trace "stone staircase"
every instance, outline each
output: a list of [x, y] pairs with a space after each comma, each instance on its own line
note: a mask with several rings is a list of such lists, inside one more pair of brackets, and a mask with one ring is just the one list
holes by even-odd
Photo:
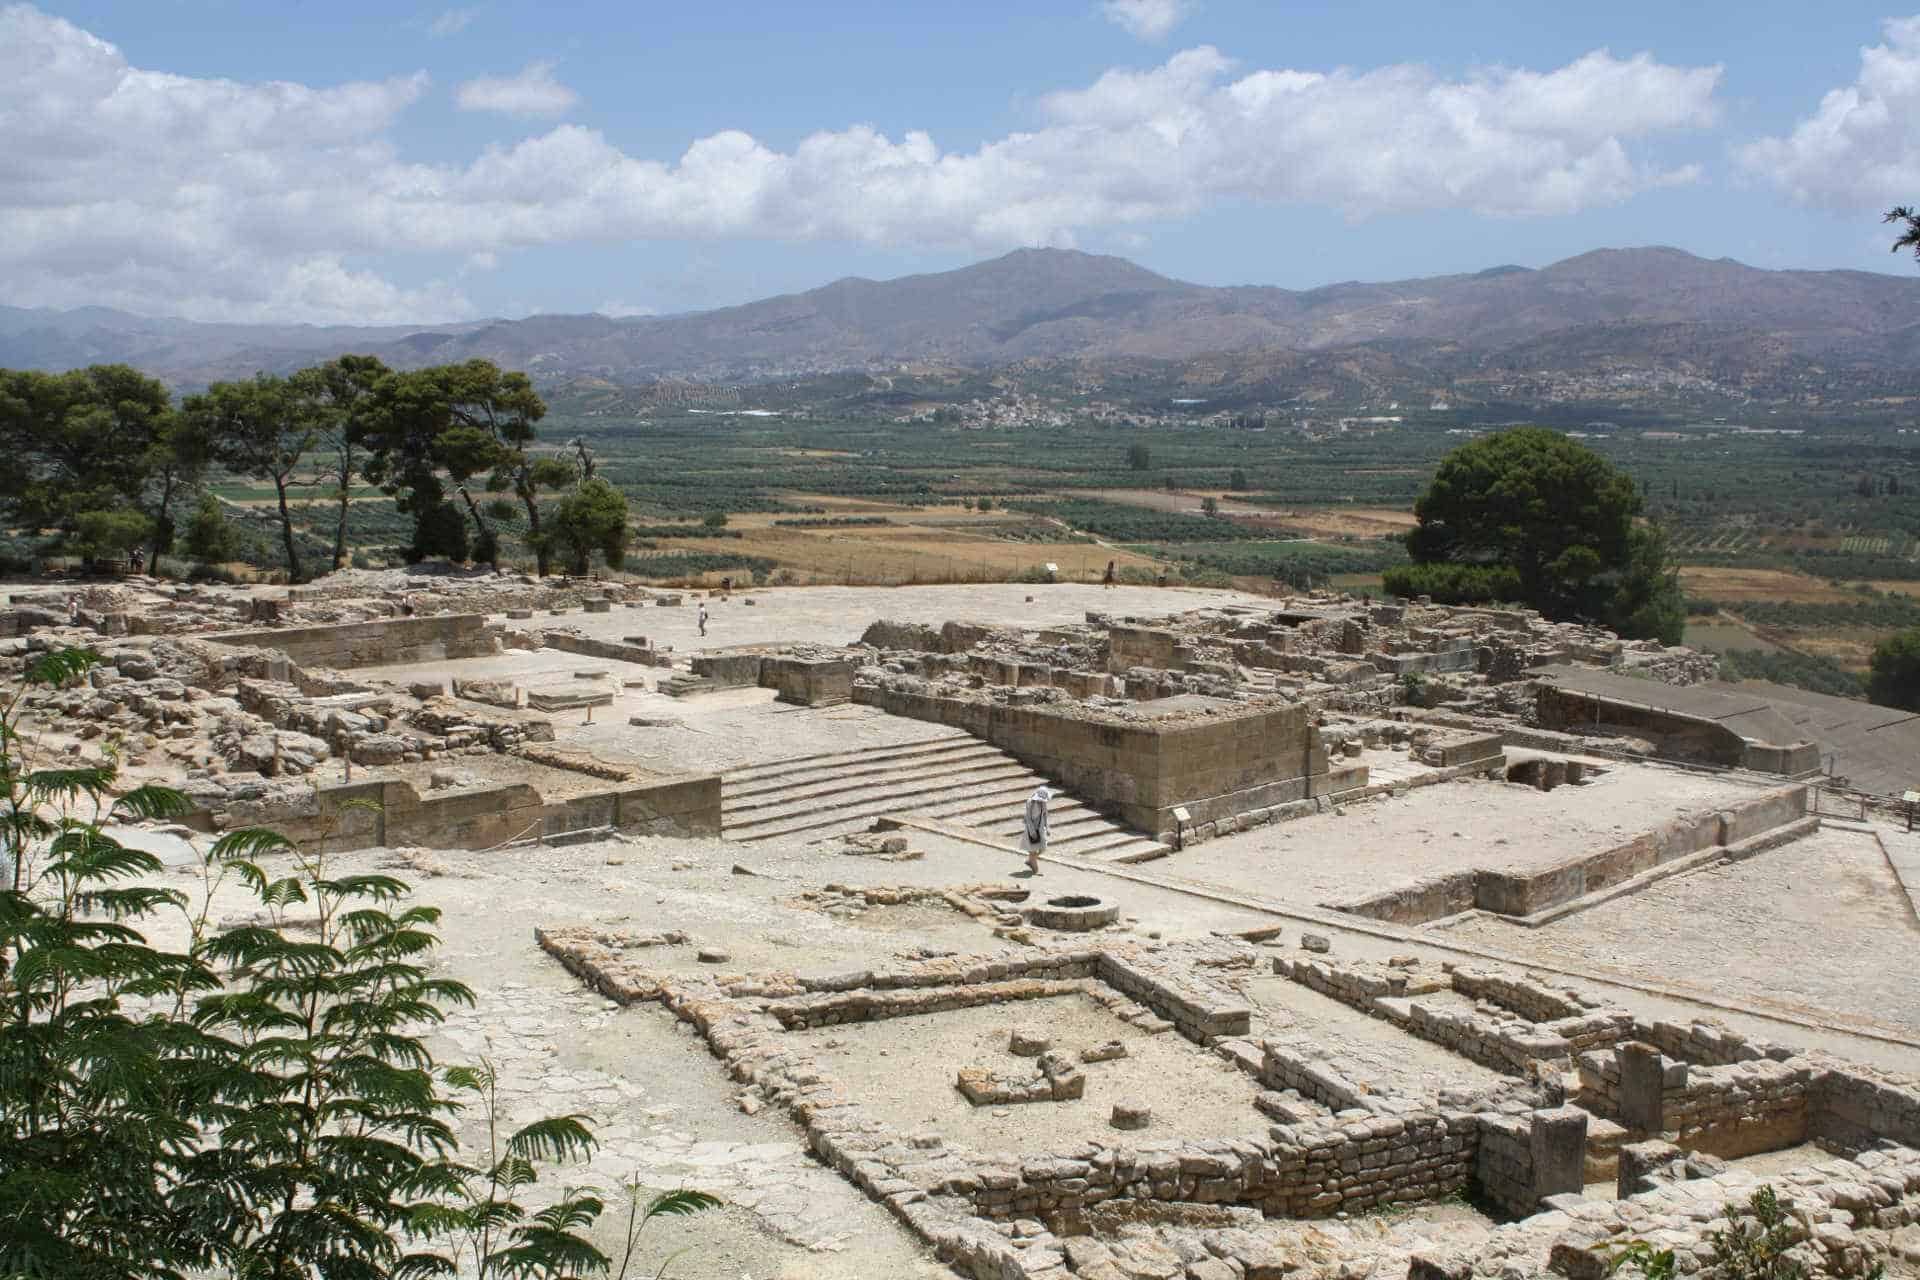
[[1172, 848], [1093, 811], [1008, 754], [962, 730], [950, 730], [927, 738], [890, 746], [804, 756], [736, 769], [722, 775], [723, 837], [748, 842], [792, 835], [811, 841], [867, 830], [878, 817], [917, 818], [965, 831], [972, 836], [1012, 850], [1021, 844], [1023, 803], [1034, 788], [1044, 783], [1055, 790], [1050, 809], [1050, 851], [1112, 863], [1140, 862], [1166, 855]]

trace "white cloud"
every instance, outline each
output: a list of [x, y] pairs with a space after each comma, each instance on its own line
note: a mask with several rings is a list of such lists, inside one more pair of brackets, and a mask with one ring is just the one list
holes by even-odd
[[1768, 137], [1736, 149], [1736, 158], [1747, 171], [1777, 186], [1801, 203], [1847, 210], [1881, 209], [1892, 203], [1911, 202], [1920, 188], [1920, 17], [1888, 20], [1884, 25], [1885, 43], [1862, 48], [1860, 70], [1853, 84], [1825, 93], [1816, 110], [1784, 137]]
[[465, 30], [479, 14], [477, 6], [467, 8], [451, 8], [444, 11], [431, 21], [428, 26], [429, 34], [437, 38], [455, 35]]
[[1195, 9], [1194, 0], [1103, 0], [1101, 7], [1104, 16], [1138, 39], [1149, 41], [1161, 41]]
[[456, 102], [462, 109], [497, 112], [516, 116], [553, 118], [564, 115], [580, 102], [578, 93], [554, 79], [554, 62], [539, 60], [530, 63], [515, 75], [504, 77], [482, 77], [462, 83], [456, 93]]
[[640, 240], [822, 240], [981, 252], [1115, 237], [1225, 201], [1332, 206], [1350, 216], [1446, 209], [1497, 215], [1565, 214], [1696, 177], [1692, 168], [1662, 169], [1633, 154], [1642, 139], [1711, 124], [1720, 72], [1595, 52], [1550, 72], [1492, 69], [1454, 79], [1408, 64], [1363, 71], [1239, 70], [1214, 48], [1189, 49], [1148, 70], [1112, 70], [1088, 86], [1042, 98], [1034, 127], [951, 153], [922, 131], [891, 138], [866, 125], [813, 133], [782, 152], [739, 130], [697, 138], [675, 159], [629, 155], [596, 130], [567, 123], [453, 164], [406, 158], [393, 140], [395, 120], [427, 90], [426, 75], [322, 88], [190, 78], [131, 68], [117, 49], [64, 21], [19, 4], [0, 17], [0, 277], [9, 304], [102, 304], [207, 317], [343, 320], [454, 318], [472, 309], [452, 285], [393, 286], [374, 273], [392, 254], [445, 255], [450, 276], [483, 270], [516, 247]]

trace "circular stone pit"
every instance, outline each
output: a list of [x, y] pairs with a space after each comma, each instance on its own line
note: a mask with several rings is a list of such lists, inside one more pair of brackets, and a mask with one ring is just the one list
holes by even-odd
[[1119, 918], [1119, 907], [1089, 895], [1071, 895], [1049, 899], [1025, 907], [1023, 913], [1031, 925], [1062, 931], [1084, 932], [1112, 924]]

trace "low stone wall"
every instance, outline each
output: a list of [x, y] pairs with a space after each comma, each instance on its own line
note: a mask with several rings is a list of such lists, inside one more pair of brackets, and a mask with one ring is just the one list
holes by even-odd
[[485, 614], [445, 614], [441, 615], [388, 618], [348, 624], [217, 633], [204, 639], [238, 648], [279, 650], [302, 667], [319, 666], [348, 669], [488, 656], [498, 651], [497, 639], [487, 631]]
[[567, 652], [604, 659], [622, 661], [648, 667], [672, 667], [672, 654], [630, 642], [616, 642], [578, 634], [568, 630], [548, 630], [541, 635], [545, 646]]
[[946, 653], [940, 631], [927, 624], [878, 620], [871, 624], [861, 636], [858, 643], [878, 649], [930, 653]]
[[421, 795], [408, 781], [388, 779], [313, 788], [290, 801], [281, 798], [266, 804], [237, 803], [213, 817], [218, 827], [263, 826], [277, 831], [311, 852], [331, 852], [373, 847], [420, 846], [439, 848], [483, 849], [517, 840], [601, 827], [663, 835], [718, 834], [720, 827], [720, 781], [717, 775], [687, 776], [632, 784], [548, 803], [533, 785], [521, 783]]
[[1344, 912], [1404, 924], [1420, 924], [1474, 908], [1512, 917], [1531, 916], [1619, 884], [1652, 869], [1694, 853], [1753, 840], [1806, 818], [1808, 788], [1797, 785], [1770, 791], [1723, 810], [1680, 817], [1615, 846], [1540, 869], [1515, 870], [1479, 868], [1407, 884], [1364, 900], [1334, 905]]
[[1155, 965], [1150, 955], [1125, 955], [1107, 950], [1099, 955], [1097, 976], [1110, 986], [1147, 1006], [1174, 1024], [1186, 1038], [1205, 1045], [1215, 1037], [1244, 1035], [1249, 1031], [1251, 1011], [1243, 999], [1198, 985], [1192, 980], [1176, 981]]
[[1886, 1138], [1913, 1148], [1920, 1148], [1920, 1093], [1911, 1082], [1896, 1083], [1862, 1068], [1841, 1069], [1833, 1064], [1812, 1079], [1809, 1127], [1825, 1144], [1860, 1151]]
[[765, 655], [760, 653], [720, 653], [695, 654], [690, 660], [690, 670], [694, 676], [712, 681], [714, 686], [720, 688], [757, 686], [761, 681], [761, 670]]
[[1280, 1046], [1264, 1044], [1260, 1081], [1271, 1090], [1296, 1090], [1304, 1097], [1337, 1111], [1372, 1108], [1368, 1106], [1369, 1094], [1358, 1085], [1324, 1062], [1315, 1062]]
[[[1475, 970], [1448, 967], [1441, 979], [1409, 968], [1345, 964], [1322, 958], [1274, 957], [1273, 972], [1368, 1013], [1385, 1018], [1406, 1031], [1508, 1075], [1531, 1079], [1543, 1066], [1556, 1072], [1568, 1069], [1575, 1055], [1596, 1047], [1610, 1046], [1633, 1033], [1637, 1024], [1625, 1010], [1599, 1006], [1573, 993], [1556, 992], [1527, 980]], [[1420, 996], [1448, 989], [1508, 1008], [1512, 1016], [1421, 1002]], [[1536, 1018], [1534, 1013], [1553, 1013], [1553, 1018]]]
[[1668, 1059], [1643, 1042], [1628, 1042], [1619, 1047], [1580, 1055], [1578, 1104], [1626, 1126], [1638, 1136], [1668, 1135], [1680, 1147], [1730, 1159], [1799, 1145], [1818, 1133], [1812, 1122], [1815, 1069], [1806, 1059], [1760, 1060], [1723, 1066], [1701, 1066]]
[[803, 706], [822, 706], [842, 704], [851, 700], [856, 663], [850, 659], [805, 658], [789, 656], [768, 657], [761, 663], [759, 682], [761, 686], [774, 688], [777, 701]]

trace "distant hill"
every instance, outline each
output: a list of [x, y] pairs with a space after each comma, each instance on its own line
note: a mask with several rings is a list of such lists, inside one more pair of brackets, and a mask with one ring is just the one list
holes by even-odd
[[546, 383], [601, 382], [630, 387], [662, 379], [735, 382], [921, 367], [984, 369], [1032, 362], [1210, 361], [1228, 366], [1331, 369], [1358, 386], [1439, 383], [1655, 366], [1755, 387], [1847, 368], [1909, 381], [1920, 353], [1920, 279], [1851, 271], [1772, 271], [1657, 247], [1597, 250], [1538, 270], [1503, 265], [1471, 274], [1382, 283], [1346, 282], [1303, 291], [1264, 287], [1207, 287], [1165, 278], [1123, 259], [1061, 250], [1022, 250], [957, 270], [882, 281], [847, 278], [813, 290], [717, 310], [665, 317], [537, 316], [522, 320], [375, 328], [219, 325], [148, 319], [98, 307], [60, 312], [0, 307], [0, 366], [62, 368], [106, 360], [126, 360], [180, 385], [294, 366], [345, 350], [370, 351], [401, 367], [483, 357], [528, 370]]

